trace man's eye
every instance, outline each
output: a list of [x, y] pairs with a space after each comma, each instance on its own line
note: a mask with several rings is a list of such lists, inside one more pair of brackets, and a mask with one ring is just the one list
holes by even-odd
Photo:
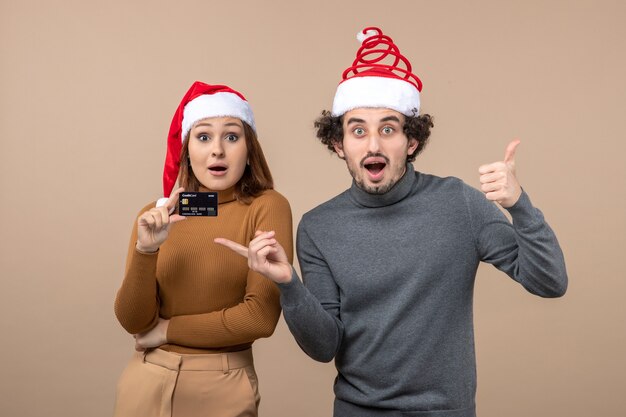
[[365, 133], [364, 129], [360, 128], [355, 128], [357, 129], [353, 129], [355, 130], [353, 131], [355, 135], [360, 136], [361, 136]]
[[384, 127], [382, 131], [383, 131], [384, 134], [389, 134], [393, 133], [394, 129], [390, 127]]

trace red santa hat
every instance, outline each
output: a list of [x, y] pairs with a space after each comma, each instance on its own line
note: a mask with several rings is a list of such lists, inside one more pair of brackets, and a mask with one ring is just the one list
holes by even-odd
[[389, 36], [383, 35], [382, 30], [376, 27], [367, 27], [357, 34], [357, 38], [361, 43], [352, 66], [346, 69], [342, 75], [342, 81], [339, 85], [335, 95], [331, 112], [333, 116], [340, 116], [353, 109], [360, 108], [389, 108], [408, 116], [413, 116], [419, 114], [420, 104], [420, 93], [422, 89], [422, 82], [412, 71], [411, 63], [400, 53], [399, 49]]
[[180, 157], [183, 142], [196, 122], [211, 117], [235, 117], [247, 123], [252, 129], [256, 131], [253, 113], [248, 103], [242, 94], [224, 85], [211, 85], [196, 81], [192, 85], [183, 98], [176, 111], [172, 120], [168, 136], [167, 149], [163, 177], [163, 191], [165, 198], [160, 199], [156, 206], [162, 205], [172, 191], [179, 173]]

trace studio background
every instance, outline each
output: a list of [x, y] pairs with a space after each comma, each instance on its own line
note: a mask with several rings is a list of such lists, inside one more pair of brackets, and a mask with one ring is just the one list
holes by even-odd
[[[474, 306], [478, 373], [477, 409], [480, 417], [617, 417], [626, 415], [626, 331], [624, 254], [626, 208], [623, 127], [626, 91], [626, 3], [619, 1], [334, 1], [112, 1], [107, 2], [0, 0], [0, 279], [0, 364], [0, 415], [5, 416], [111, 416], [116, 381], [133, 351], [133, 339], [116, 323], [112, 303], [121, 281], [130, 231], [137, 211], [161, 194], [161, 176], [169, 123], [179, 100], [194, 80], [226, 84], [245, 93], [255, 112], [260, 138], [279, 191], [291, 201], [295, 228], [303, 213], [347, 188], [351, 181], [344, 164], [316, 141], [312, 123], [322, 109], [329, 109], [342, 71], [352, 63], [358, 44], [354, 34], [365, 26], [377, 25], [396, 42], [423, 82], [422, 110], [434, 116], [435, 126], [429, 145], [415, 163], [415, 169], [443, 176], [454, 175], [477, 187], [479, 165], [501, 159], [509, 140], [521, 138], [516, 159], [520, 181], [556, 232], [566, 257], [571, 286], [564, 299], [537, 299], [490, 265], [479, 268]], [[261, 417], [315, 417], [332, 415], [334, 365], [313, 362], [297, 347], [282, 318], [273, 337], [253, 344], [262, 397]]]

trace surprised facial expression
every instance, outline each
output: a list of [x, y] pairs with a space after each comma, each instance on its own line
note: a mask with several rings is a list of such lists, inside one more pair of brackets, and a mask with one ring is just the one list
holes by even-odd
[[201, 120], [194, 125], [190, 131], [188, 150], [191, 167], [195, 176], [202, 185], [211, 191], [219, 191], [227, 189], [235, 185], [241, 178], [245, 170], [248, 155], [245, 134], [243, 127], [243, 123], [240, 119], [231, 117], [216, 117]]
[[359, 108], [345, 113], [343, 120], [343, 127], [344, 135], [342, 143], [335, 145], [335, 150], [340, 157], [345, 160], [349, 171], [358, 187], [371, 194], [383, 194], [390, 190], [405, 173], [407, 157], [414, 152], [418, 145], [417, 139], [408, 139], [403, 130], [405, 115], [393, 110], [384, 108]]

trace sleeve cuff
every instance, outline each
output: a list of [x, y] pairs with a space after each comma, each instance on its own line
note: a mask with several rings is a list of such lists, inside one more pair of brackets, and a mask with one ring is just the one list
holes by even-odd
[[278, 284], [281, 294], [280, 301], [283, 308], [287, 307], [291, 307], [299, 305], [306, 295], [307, 291], [299, 277], [294, 268], [292, 266], [292, 277], [290, 282]]
[[151, 253], [142, 252], [135, 248], [131, 255], [131, 258], [129, 266], [129, 270], [136, 271], [146, 271], [150, 273], [146, 274], [141, 275], [156, 276], [156, 266], [158, 258], [158, 251]]
[[529, 196], [523, 189], [520, 197], [515, 204], [506, 210], [511, 214], [515, 227], [522, 228], [526, 228], [543, 221], [543, 217], [540, 211], [533, 206]]

